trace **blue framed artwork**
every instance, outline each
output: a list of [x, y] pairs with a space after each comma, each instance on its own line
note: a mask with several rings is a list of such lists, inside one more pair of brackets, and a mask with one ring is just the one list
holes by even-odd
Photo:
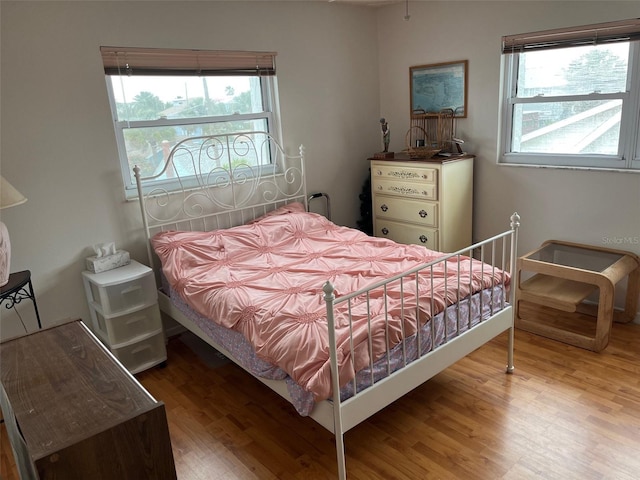
[[467, 118], [467, 88], [468, 60], [461, 61], [415, 66], [410, 67], [410, 92], [411, 112], [437, 113], [445, 109], [452, 109], [455, 113], [455, 117], [462, 118]]

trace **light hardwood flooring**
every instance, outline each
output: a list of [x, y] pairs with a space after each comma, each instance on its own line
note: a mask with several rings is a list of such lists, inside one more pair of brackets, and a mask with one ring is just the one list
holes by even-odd
[[[348, 480], [431, 479], [639, 479], [640, 471], [640, 325], [614, 325], [611, 343], [605, 351], [596, 353], [516, 330], [515, 374], [504, 374], [506, 337], [502, 335], [345, 434]], [[300, 417], [287, 402], [231, 363], [210, 368], [177, 337], [168, 343], [168, 366], [138, 374], [140, 381], [156, 398], [165, 402], [179, 480], [256, 479], [334, 479], [337, 474], [333, 436], [309, 418]], [[6, 480], [18, 479], [3, 424], [0, 449], [1, 477]]]

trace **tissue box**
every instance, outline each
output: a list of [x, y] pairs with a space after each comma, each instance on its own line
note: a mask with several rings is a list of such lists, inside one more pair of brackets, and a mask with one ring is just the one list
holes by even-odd
[[115, 254], [105, 256], [101, 257], [93, 256], [86, 258], [86, 268], [93, 273], [99, 273], [117, 268], [126, 265], [130, 263], [130, 256], [129, 252], [122, 250], [117, 250]]

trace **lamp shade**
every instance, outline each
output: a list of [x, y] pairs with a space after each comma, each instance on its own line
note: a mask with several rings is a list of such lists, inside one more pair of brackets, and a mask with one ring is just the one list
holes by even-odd
[[19, 205], [26, 202], [27, 198], [25, 197], [6, 180], [0, 175], [0, 209], [6, 208], [14, 206]]

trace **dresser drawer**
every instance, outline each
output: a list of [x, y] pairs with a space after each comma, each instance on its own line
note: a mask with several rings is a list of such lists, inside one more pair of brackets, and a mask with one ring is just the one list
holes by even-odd
[[417, 166], [415, 167], [408, 167], [395, 164], [386, 164], [382, 165], [373, 163], [371, 172], [374, 179], [384, 179], [400, 181], [407, 181], [423, 183], [437, 183], [437, 169], [433, 168]]
[[377, 195], [374, 199], [374, 212], [376, 217], [395, 220], [411, 222], [425, 226], [434, 227], [438, 227], [437, 208], [437, 204], [435, 203], [414, 200], [387, 196]]
[[417, 244], [422, 245], [432, 250], [438, 250], [438, 230], [416, 225], [409, 225], [384, 219], [376, 218], [374, 236], [391, 239], [399, 243], [410, 244]]
[[375, 196], [379, 194], [395, 195], [399, 197], [414, 198], [433, 201], [437, 200], [437, 184], [426, 184], [414, 183], [403, 181], [384, 180], [378, 178], [374, 178], [372, 184], [372, 190]]

